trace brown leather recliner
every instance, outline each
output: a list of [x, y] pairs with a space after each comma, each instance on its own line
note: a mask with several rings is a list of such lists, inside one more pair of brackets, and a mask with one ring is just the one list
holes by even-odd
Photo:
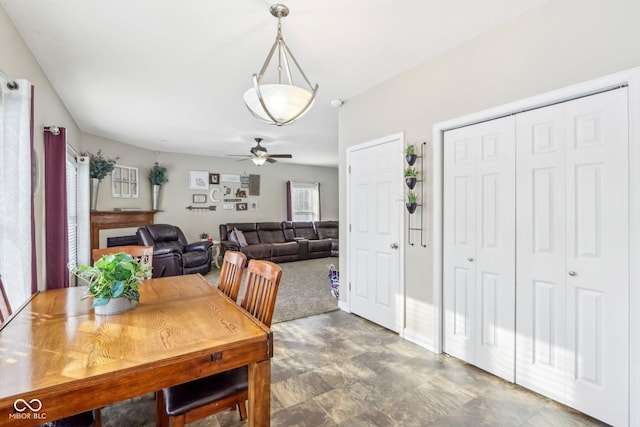
[[154, 224], [138, 228], [136, 234], [139, 245], [153, 246], [153, 278], [160, 277], [199, 273], [204, 274], [210, 272], [212, 259], [212, 242], [202, 241], [188, 243], [185, 236], [179, 227], [167, 224]]

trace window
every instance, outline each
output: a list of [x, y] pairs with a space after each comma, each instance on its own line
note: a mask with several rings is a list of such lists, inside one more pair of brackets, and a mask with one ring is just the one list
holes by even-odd
[[115, 165], [112, 174], [112, 197], [127, 198], [138, 198], [138, 168], [118, 165]]
[[288, 220], [295, 221], [316, 221], [320, 220], [320, 202], [319, 183], [302, 183], [289, 181], [287, 184], [287, 200]]

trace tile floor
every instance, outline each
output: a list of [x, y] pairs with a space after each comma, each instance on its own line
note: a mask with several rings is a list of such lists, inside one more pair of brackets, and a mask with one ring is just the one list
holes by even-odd
[[[522, 388], [499, 379], [454, 358], [434, 354], [364, 319], [339, 311], [273, 325], [276, 352], [272, 361], [272, 426], [504, 426], [601, 426], [605, 424]], [[149, 395], [103, 409], [103, 426], [136, 425], [153, 426], [155, 420], [153, 396]], [[193, 424], [193, 426], [231, 427], [247, 425], [240, 421], [236, 411], [226, 411]]]

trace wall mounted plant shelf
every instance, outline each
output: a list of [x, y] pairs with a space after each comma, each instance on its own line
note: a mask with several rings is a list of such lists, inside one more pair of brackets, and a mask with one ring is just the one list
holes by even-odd
[[[408, 145], [405, 151], [406, 160], [409, 166], [404, 170], [405, 182], [408, 188], [406, 207], [409, 214], [408, 227], [408, 238], [410, 246], [414, 246], [415, 242], [411, 239], [416, 231], [420, 233], [420, 246], [426, 247], [423, 224], [424, 222], [424, 212], [423, 208], [424, 202], [424, 183], [425, 179], [424, 168], [424, 154], [426, 147], [426, 141], [420, 145], [420, 153], [416, 154], [413, 144]], [[412, 218], [417, 211], [417, 218], [412, 225]], [[412, 167], [415, 163], [419, 158], [419, 167]], [[417, 226], [415, 222], [418, 222]]]

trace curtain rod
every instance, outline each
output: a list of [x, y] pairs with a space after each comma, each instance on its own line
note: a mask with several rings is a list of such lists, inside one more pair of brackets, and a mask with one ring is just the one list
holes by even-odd
[[6, 85], [8, 89], [13, 90], [17, 90], [20, 86], [13, 80], [0, 68], [0, 77], [3, 77], [6, 81]]

